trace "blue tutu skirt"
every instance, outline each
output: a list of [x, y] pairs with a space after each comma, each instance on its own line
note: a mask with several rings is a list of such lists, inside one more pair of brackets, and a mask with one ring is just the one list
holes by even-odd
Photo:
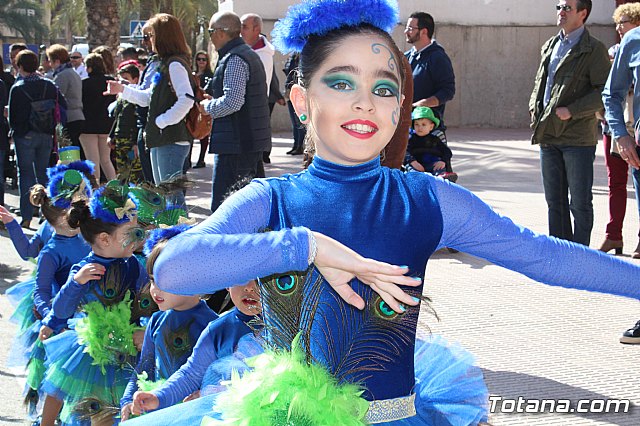
[[[428, 339], [416, 341], [415, 359], [416, 371], [415, 403], [416, 415], [409, 418], [379, 424], [389, 425], [444, 426], [475, 425], [486, 420], [488, 411], [488, 390], [484, 382], [482, 372], [474, 363], [474, 357], [459, 345], [451, 344], [439, 336], [432, 336]], [[208, 419], [221, 419], [221, 415], [216, 411], [215, 402], [219, 393], [214, 392], [201, 398], [153, 412], [126, 422], [129, 426], [144, 425], [195, 425], [206, 424]], [[214, 370], [220, 373], [220, 368], [209, 367], [207, 375]], [[210, 384], [207, 389], [220, 389]]]
[[31, 326], [36, 319], [34, 312], [33, 292], [35, 287], [35, 278], [30, 278], [11, 287], [5, 293], [9, 301], [15, 309], [10, 319], [12, 323], [18, 324], [18, 334], [22, 333]]
[[61, 419], [64, 424], [85, 424], [85, 422], [74, 420], [73, 411], [76, 404], [86, 397], [93, 397], [111, 405], [119, 405], [119, 399], [124, 393], [127, 383], [133, 372], [133, 367], [122, 368], [114, 365], [106, 365], [104, 374], [99, 365], [93, 365], [93, 358], [85, 351], [86, 347], [78, 342], [78, 333], [72, 329], [45, 340], [46, 362], [47, 368], [41, 390], [47, 394], [65, 402], [65, 408], [61, 414]]

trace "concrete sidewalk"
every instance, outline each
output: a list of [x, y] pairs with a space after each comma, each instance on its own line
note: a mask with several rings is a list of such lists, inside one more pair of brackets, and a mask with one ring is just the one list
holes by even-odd
[[[425, 292], [432, 300], [440, 321], [424, 312], [420, 321], [420, 333], [425, 336], [430, 330], [460, 344], [474, 354], [485, 375], [491, 394], [508, 399], [564, 399], [574, 401], [581, 399], [630, 399], [633, 405], [628, 413], [599, 413], [533, 414], [491, 413], [490, 424], [502, 425], [640, 425], [640, 385], [636, 368], [640, 347], [619, 344], [617, 340], [621, 332], [640, 318], [640, 306], [637, 301], [623, 298], [549, 287], [466, 254], [438, 252], [428, 264]], [[516, 222], [543, 234], [547, 231], [546, 209], [539, 170], [538, 148], [530, 146], [528, 130], [478, 129], [450, 129], [447, 134], [454, 154], [453, 165], [460, 177], [458, 183], [473, 191], [499, 212], [512, 218]], [[18, 379], [3, 367], [15, 327], [7, 321], [11, 311], [4, 294], [5, 289], [29, 273], [32, 265], [17, 258], [5, 231], [0, 236], [0, 262], [11, 267], [0, 271], [0, 386], [0, 424], [24, 424]], [[600, 146], [595, 166], [594, 205], [596, 214], [591, 247], [597, 247], [604, 238], [605, 225], [608, 220], [606, 172]], [[207, 168], [189, 171], [197, 185], [187, 198], [193, 217], [200, 219], [208, 216], [211, 175], [211, 155]], [[299, 170], [301, 157], [284, 155], [292, 147], [292, 140], [287, 138], [275, 138], [271, 165], [267, 165], [267, 175], [274, 176]], [[627, 225], [624, 231], [626, 260], [637, 244], [638, 215], [632, 189], [629, 194]], [[7, 205], [17, 206], [17, 199], [14, 191], [7, 196]], [[193, 158], [197, 158], [199, 147], [195, 146]], [[504, 411], [511, 411], [509, 404], [504, 402]]]

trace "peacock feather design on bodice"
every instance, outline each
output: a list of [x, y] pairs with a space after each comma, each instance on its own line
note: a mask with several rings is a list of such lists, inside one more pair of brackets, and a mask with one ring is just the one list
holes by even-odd
[[106, 306], [112, 306], [122, 301], [129, 289], [129, 283], [126, 279], [127, 273], [127, 266], [125, 262], [117, 260], [106, 266], [106, 272], [99, 280], [95, 280], [92, 288], [92, 292], [101, 303]]
[[157, 371], [155, 379], [168, 379], [173, 372], [177, 371], [188, 358], [195, 344], [190, 334], [190, 329], [194, 322], [193, 318], [184, 322], [175, 328], [165, 327], [161, 328], [162, 345], [157, 345], [156, 350], [159, 360], [158, 365], [161, 371]]
[[[419, 311], [419, 307], [408, 307], [406, 313], [398, 314], [375, 292], [367, 285], [363, 284], [356, 279], [352, 280], [351, 285], [365, 299], [366, 307], [361, 311], [345, 303], [325, 280], [314, 266], [303, 272], [292, 272], [262, 278], [260, 288], [263, 307], [264, 335], [266, 341], [271, 347], [290, 350], [294, 337], [300, 332], [300, 343], [308, 362], [322, 362], [338, 380], [356, 376], [361, 380], [366, 379], [364, 371], [384, 371], [385, 365], [397, 361], [399, 354], [413, 346]], [[420, 297], [419, 289], [405, 288], [406, 292], [415, 297]]]
[[133, 322], [138, 322], [143, 317], [151, 317], [151, 315], [159, 310], [157, 305], [150, 294], [150, 281], [139, 290], [139, 291], [134, 294], [131, 311], [132, 309], [131, 320]]

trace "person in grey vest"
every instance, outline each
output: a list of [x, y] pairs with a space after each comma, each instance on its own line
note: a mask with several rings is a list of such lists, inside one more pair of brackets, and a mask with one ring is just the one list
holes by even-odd
[[210, 152], [214, 153], [214, 160], [211, 210], [215, 211], [235, 184], [246, 178], [258, 177], [258, 168], [262, 158], [262, 152], [269, 149], [271, 136], [270, 115], [266, 93], [267, 89], [265, 70], [259, 57], [240, 37], [241, 22], [239, 17], [231, 12], [218, 12], [212, 16], [208, 31], [220, 58], [212, 78], [205, 89], [210, 97], [200, 102], [200, 110], [214, 117], [210, 145]]

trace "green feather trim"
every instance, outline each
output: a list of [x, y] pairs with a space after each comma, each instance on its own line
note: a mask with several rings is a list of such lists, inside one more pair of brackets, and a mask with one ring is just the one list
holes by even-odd
[[333, 425], [357, 426], [366, 424], [365, 417], [369, 404], [361, 396], [363, 391], [360, 386], [352, 384], [340, 384], [323, 366], [305, 363], [304, 351], [300, 348], [300, 334], [292, 341], [292, 352], [267, 350], [265, 353], [246, 361], [254, 370], [241, 377], [236, 372], [232, 373], [231, 386], [229, 390], [221, 394], [217, 400], [217, 407], [223, 414], [224, 421], [217, 421], [206, 420], [212, 425], [268, 426], [275, 425], [297, 426], [310, 425], [316, 426]]
[[167, 381], [164, 379], [160, 379], [156, 381], [150, 380], [146, 371], [141, 372], [143, 373], [137, 375], [137, 379], [138, 391], [151, 392], [156, 389], [163, 385]]
[[130, 323], [131, 315], [131, 300], [128, 292], [123, 301], [108, 307], [96, 300], [83, 306], [88, 316], [78, 321], [76, 328], [78, 335], [78, 343], [86, 345], [84, 352], [88, 353], [93, 359], [92, 365], [100, 366], [102, 373], [106, 374], [105, 365], [125, 364], [129, 358], [138, 354], [133, 341], [133, 333], [142, 328]]

